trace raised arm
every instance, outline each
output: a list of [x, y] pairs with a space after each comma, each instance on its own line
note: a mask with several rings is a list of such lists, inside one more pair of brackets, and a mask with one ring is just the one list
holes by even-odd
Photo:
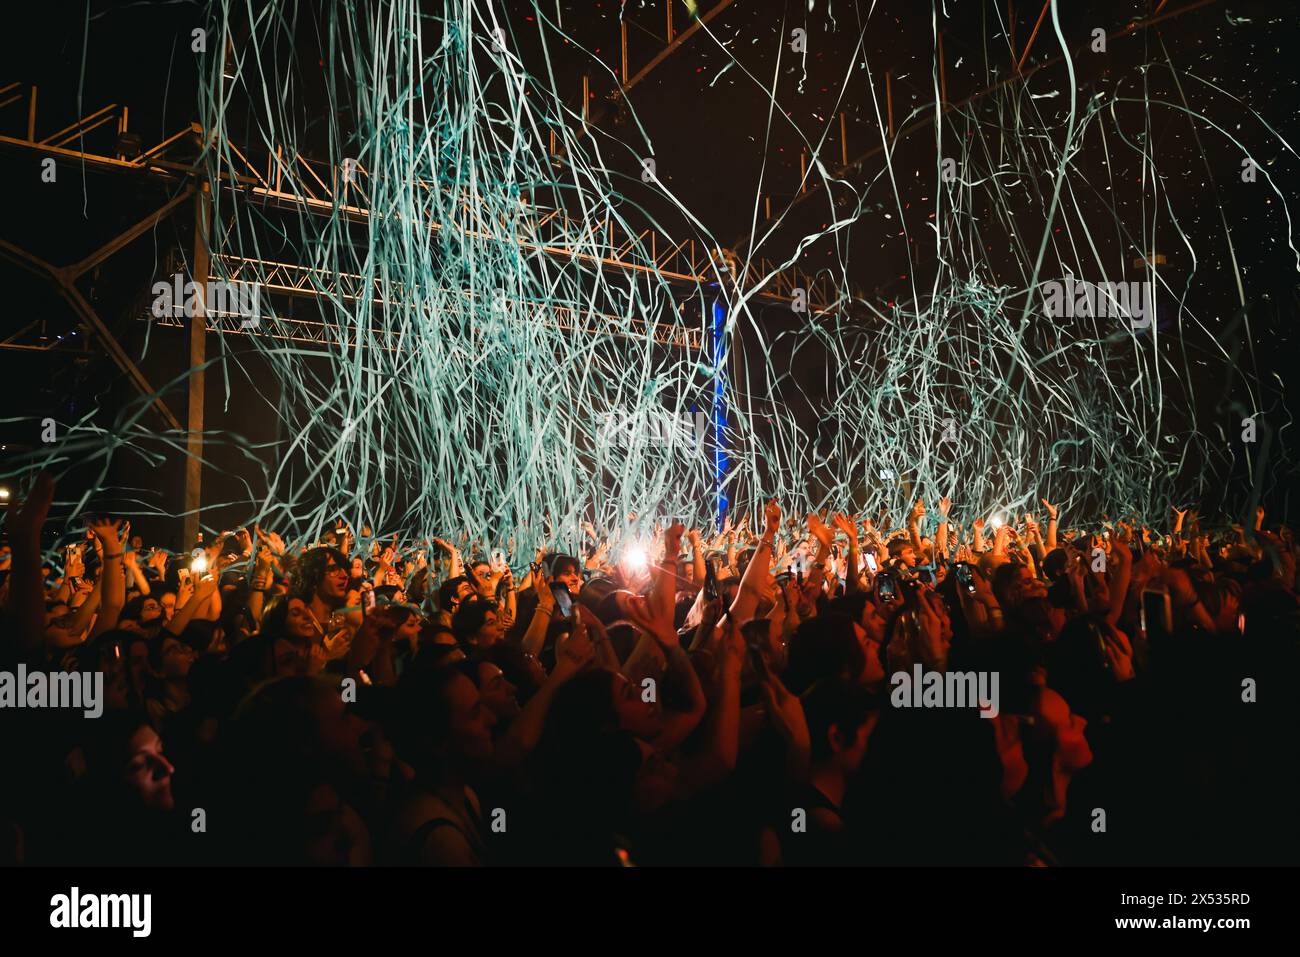
[[107, 519], [96, 519], [86, 523], [94, 535], [101, 554], [100, 588], [101, 592], [101, 607], [91, 634], [92, 638], [115, 627], [125, 602], [125, 580], [123, 572], [123, 562], [125, 535], [121, 521], [114, 522]]
[[848, 538], [847, 568], [845, 578], [845, 593], [858, 591], [861, 587], [860, 572], [860, 543], [857, 524], [855, 520], [842, 513], [835, 513], [832, 517], [832, 524]]
[[218, 587], [218, 572], [207, 575], [194, 585], [192, 594], [183, 606], [177, 608], [171, 620], [165, 627], [167, 631], [176, 636], [180, 635], [194, 618], [202, 606], [206, 606]]
[[742, 624], [752, 619], [770, 574], [773, 546], [780, 519], [780, 510], [774, 500], [767, 503], [764, 510], [765, 522], [764, 534], [757, 545], [753, 556], [741, 580], [730, 612], [732, 617]]
[[920, 522], [925, 518], [925, 507], [922, 499], [918, 498], [908, 517], [908, 527], [909, 539], [919, 559], [923, 553], [923, 543], [920, 531]]
[[936, 559], [941, 555], [946, 559], [948, 554], [949, 534], [949, 525], [948, 516], [951, 506], [951, 499], [946, 496], [939, 499], [938, 508], [940, 519], [935, 538]]
[[531, 575], [537, 600], [537, 607], [521, 642], [522, 649], [526, 654], [539, 655], [545, 643], [547, 632], [555, 605], [555, 599], [548, 582], [538, 564]]
[[686, 534], [691, 546], [692, 553], [693, 581], [696, 587], [702, 587], [706, 576], [706, 571], [704, 553], [701, 541], [701, 535], [698, 530], [692, 529]]
[[1058, 511], [1057, 507], [1049, 503], [1044, 497], [1040, 499], [1048, 514], [1049, 518], [1045, 547], [1049, 552], [1055, 550], [1058, 546]]
[[19, 508], [11, 512], [6, 524], [12, 545], [12, 553], [8, 609], [17, 622], [21, 651], [26, 658], [40, 649], [44, 631], [44, 600], [40, 545], [41, 533], [53, 500], [54, 482], [51, 476], [42, 472], [36, 478], [28, 496]]

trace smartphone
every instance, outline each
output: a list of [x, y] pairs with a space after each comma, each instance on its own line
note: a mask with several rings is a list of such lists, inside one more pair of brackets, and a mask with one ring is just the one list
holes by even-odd
[[374, 610], [376, 604], [376, 594], [373, 588], [366, 588], [361, 593], [361, 608], [363, 620], [366, 616]]
[[706, 561], [705, 579], [703, 585], [703, 591], [705, 600], [711, 602], [716, 600], [719, 596], [715, 569], [712, 561]]
[[1086, 625], [1092, 640], [1096, 645], [1102, 667], [1108, 671], [1112, 670], [1110, 660], [1107, 651], [1107, 637], [1102, 627], [1097, 621], [1087, 620]]
[[884, 603], [893, 603], [899, 599], [897, 581], [893, 573], [886, 571], [882, 571], [876, 575], [875, 585], [877, 598]]
[[572, 620], [574, 616], [573, 604], [571, 595], [568, 589], [563, 583], [556, 582], [551, 584], [551, 590], [555, 600], [556, 604], [565, 620]]
[[864, 555], [865, 559], [866, 565], [870, 571], [874, 574], [878, 571], [878, 565], [875, 557], [873, 553], [869, 552]]
[[916, 572], [916, 580], [922, 584], [933, 587], [935, 583], [935, 578], [931, 568], [918, 568]]
[[965, 588], [968, 594], [973, 595], [976, 593], [976, 589], [973, 570], [970, 564], [965, 562], [959, 562], [954, 564], [953, 568], [954, 574], [959, 585]]
[[1170, 597], [1167, 591], [1155, 589], [1144, 589], [1142, 593], [1141, 609], [1140, 613], [1142, 630], [1149, 636], [1156, 635], [1170, 635], [1173, 630]]

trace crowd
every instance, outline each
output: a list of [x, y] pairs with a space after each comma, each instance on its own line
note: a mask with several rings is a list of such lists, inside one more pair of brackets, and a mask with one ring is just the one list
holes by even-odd
[[[490, 544], [380, 541], [341, 525], [310, 546], [291, 546], [261, 527], [224, 533], [193, 553], [150, 548], [123, 521], [96, 517], [56, 565], [40, 549], [54, 484], [44, 475], [5, 518], [10, 551], [0, 556], [0, 671], [102, 673], [104, 711], [0, 707], [0, 862], [40, 864], [845, 864], [1295, 863], [1296, 699], [1287, 687], [1298, 655], [1296, 545], [1288, 527], [1201, 527], [1196, 512], [1175, 512], [1160, 530], [1124, 521], [1069, 524], [1044, 500], [1044, 515], [950, 521], [951, 502], [918, 503], [899, 526], [837, 514], [785, 521], [776, 502], [755, 518], [707, 535], [672, 524], [640, 544], [608, 542], [589, 526], [583, 553], [516, 555]], [[981, 675], [978, 700], [901, 693], [900, 677]]]

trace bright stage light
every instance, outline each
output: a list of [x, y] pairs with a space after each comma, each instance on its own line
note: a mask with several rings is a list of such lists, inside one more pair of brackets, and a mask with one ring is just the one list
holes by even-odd
[[208, 565], [208, 561], [205, 555], [201, 555], [193, 557], [190, 567], [192, 573], [199, 574], [206, 572]]
[[635, 546], [628, 549], [624, 557], [625, 564], [630, 568], [636, 571], [640, 571], [646, 569], [649, 563], [648, 556], [645, 549]]
[[999, 527], [1003, 524], [1003, 518], [999, 515], [995, 514], [990, 518], [989, 523], [995, 529]]

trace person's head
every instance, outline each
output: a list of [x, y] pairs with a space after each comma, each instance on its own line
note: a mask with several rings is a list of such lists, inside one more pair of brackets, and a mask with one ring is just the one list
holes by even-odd
[[364, 826], [346, 804], [346, 796], [369, 780], [370, 768], [362, 742], [372, 725], [345, 704], [337, 678], [297, 675], [276, 678], [259, 685], [242, 700], [221, 740], [228, 771], [223, 777], [229, 789], [233, 852], [247, 861], [278, 863], [363, 863], [369, 858], [369, 840]]
[[137, 711], [107, 712], [98, 720], [86, 752], [88, 774], [112, 803], [150, 812], [168, 812], [173, 810], [172, 777], [175, 770], [164, 754], [162, 742], [144, 713]]
[[165, 680], [184, 680], [197, 656], [192, 647], [169, 632], [164, 631], [148, 642], [148, 662], [155, 675]]
[[865, 681], [867, 661], [863, 645], [859, 639], [853, 619], [842, 613], [829, 612], [801, 622], [789, 644], [786, 682], [792, 691], [800, 693], [820, 680], [843, 678], [857, 682]]
[[490, 564], [486, 561], [480, 560], [471, 563], [470, 568], [472, 575], [472, 580], [480, 597], [486, 598], [490, 597], [489, 581], [492, 571]]
[[459, 647], [456, 640], [454, 632], [447, 626], [436, 620], [432, 620], [422, 624], [419, 634], [418, 645], [421, 650], [434, 646], [455, 648]]
[[580, 566], [576, 558], [565, 555], [554, 555], [550, 562], [552, 580], [563, 584], [575, 599], [580, 595], [583, 583]]
[[1045, 598], [1047, 594], [1046, 586], [1034, 576], [1027, 565], [1016, 562], [1006, 562], [996, 567], [992, 573], [991, 587], [1002, 608], [1008, 611], [1015, 611], [1025, 602], [1030, 599]]
[[444, 665], [421, 667], [417, 665], [404, 673], [398, 685], [393, 716], [392, 734], [405, 758], [423, 775], [435, 778], [446, 775], [464, 776], [479, 770], [491, 759], [493, 752], [492, 730], [497, 721], [496, 716], [484, 703], [478, 689], [457, 667]]
[[130, 637], [123, 639], [122, 652], [126, 664], [128, 680], [132, 693], [138, 697], [144, 693], [146, 682], [150, 674], [150, 643], [148, 638], [141, 634], [132, 632]]
[[80, 647], [77, 659], [79, 671], [88, 672], [102, 672], [104, 676], [104, 710], [109, 711], [123, 711], [129, 707], [131, 698], [125, 649], [133, 636], [131, 632], [123, 630], [110, 630], [85, 643]]
[[438, 608], [445, 613], [454, 614], [461, 603], [475, 594], [474, 586], [465, 575], [452, 578], [448, 578], [438, 589]]
[[479, 599], [461, 603], [453, 617], [452, 628], [456, 638], [460, 643], [482, 648], [490, 647], [502, 638], [504, 629], [499, 610], [494, 604]]
[[810, 736], [812, 764], [814, 768], [831, 765], [847, 775], [857, 770], [865, 756], [868, 739], [879, 717], [879, 706], [873, 696], [856, 683], [845, 679], [829, 679], [815, 683], [801, 698]]
[[301, 641], [310, 641], [318, 636], [318, 630], [305, 601], [296, 597], [274, 599], [264, 613], [260, 629], [262, 634], [273, 637], [281, 637]]
[[393, 636], [395, 641], [407, 641], [412, 649], [417, 648], [423, 625], [423, 618], [411, 608], [396, 604], [385, 606], [386, 613], [396, 629]]
[[147, 595], [142, 598], [139, 619], [143, 625], [157, 624], [161, 623], [163, 616], [163, 609], [158, 599], [151, 595]]
[[336, 548], [321, 546], [308, 550], [299, 560], [294, 570], [289, 594], [309, 604], [315, 599], [321, 601], [326, 607], [334, 609], [344, 605], [350, 574], [350, 563], [346, 556]]
[[1065, 548], [1058, 547], [1054, 549], [1045, 556], [1042, 563], [1043, 576], [1049, 581], [1055, 581], [1065, 574], [1069, 555]]
[[915, 548], [910, 540], [899, 537], [891, 540], [887, 546], [889, 558], [892, 562], [910, 567], [919, 564]]
[[505, 725], [517, 717], [521, 709], [516, 694], [518, 689], [508, 679], [499, 666], [484, 656], [476, 656], [460, 665], [462, 672], [474, 682], [479, 691], [483, 703], [495, 716], [500, 724]]
[[556, 695], [548, 721], [571, 727], [571, 733], [599, 733], [627, 732], [644, 741], [652, 740], [662, 731], [662, 715], [659, 709], [647, 701], [641, 687], [620, 673], [602, 668], [593, 668], [568, 681]]
[[258, 738], [257, 748], [270, 760], [287, 759], [289, 754], [315, 762], [329, 779], [338, 781], [363, 777], [368, 773], [368, 764], [362, 746], [362, 738], [368, 723], [345, 705], [338, 678], [330, 676], [288, 675], [278, 677], [259, 685], [239, 705], [234, 718], [241, 728], [238, 740], [251, 747], [251, 738]]
[[156, 599], [151, 596], [137, 596], [126, 601], [118, 617], [118, 627], [127, 630], [135, 631], [151, 636], [162, 623], [161, 610]]

